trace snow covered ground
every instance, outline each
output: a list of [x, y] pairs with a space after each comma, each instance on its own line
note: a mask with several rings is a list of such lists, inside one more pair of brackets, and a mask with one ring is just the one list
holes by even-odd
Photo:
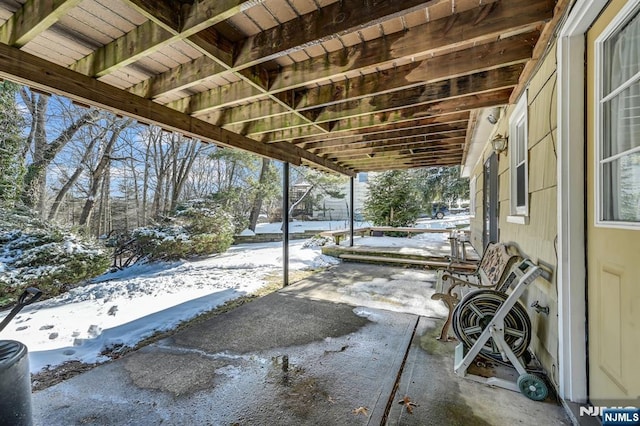
[[[266, 284], [265, 276], [282, 271], [282, 245], [277, 243], [233, 245], [226, 253], [197, 260], [139, 265], [94, 279], [90, 284], [76, 288], [58, 297], [30, 305], [23, 309], [0, 334], [0, 339], [21, 341], [29, 348], [30, 366], [32, 374], [74, 359], [88, 363], [107, 361], [107, 357], [100, 354], [115, 345], [132, 346], [159, 331], [170, 330], [180, 323], [238, 297], [255, 291]], [[303, 247], [304, 241], [290, 241], [290, 270], [313, 269], [339, 263], [337, 259], [322, 255], [319, 247]], [[358, 245], [395, 246], [440, 246], [446, 242], [446, 234], [421, 234], [410, 239], [382, 237], [357, 239], [353, 242]], [[294, 222], [292, 228], [321, 229], [342, 229], [341, 222], [324, 223], [318, 222]], [[424, 221], [424, 227], [446, 227], [469, 218], [461, 216], [452, 216], [442, 221]], [[262, 224], [257, 232], [279, 232], [280, 224]], [[0, 321], [9, 312], [0, 312]]]

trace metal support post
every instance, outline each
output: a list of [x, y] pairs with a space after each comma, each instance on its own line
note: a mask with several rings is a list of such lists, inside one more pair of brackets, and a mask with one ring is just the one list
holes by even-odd
[[349, 246], [353, 248], [354, 242], [354, 223], [355, 215], [354, 210], [355, 202], [355, 189], [354, 178], [353, 175], [350, 179], [350, 207], [349, 212], [350, 210], [350, 241]]
[[282, 227], [283, 237], [283, 285], [288, 287], [289, 283], [289, 191], [290, 169], [290, 163], [284, 163], [283, 172], [283, 194], [282, 217], [283, 223]]

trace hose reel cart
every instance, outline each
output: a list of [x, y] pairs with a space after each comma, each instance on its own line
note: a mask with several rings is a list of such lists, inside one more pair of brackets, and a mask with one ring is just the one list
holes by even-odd
[[[532, 400], [541, 401], [548, 396], [548, 387], [542, 378], [528, 370], [528, 349], [531, 339], [531, 323], [527, 311], [518, 300], [529, 285], [543, 273], [542, 269], [532, 263], [528, 258], [512, 269], [506, 283], [506, 288], [512, 287], [510, 295], [494, 290], [484, 290], [474, 291], [466, 295], [456, 307], [453, 316], [453, 330], [459, 341], [455, 351], [454, 372], [461, 377], [465, 377], [488, 385], [501, 387], [522, 393]], [[499, 364], [514, 366], [518, 374], [517, 381], [496, 377], [485, 377], [468, 372], [478, 356]]]

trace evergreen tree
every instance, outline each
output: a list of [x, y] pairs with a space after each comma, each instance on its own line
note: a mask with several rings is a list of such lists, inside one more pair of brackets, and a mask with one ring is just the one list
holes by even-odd
[[418, 217], [421, 207], [420, 195], [416, 188], [416, 181], [410, 173], [405, 171], [388, 171], [375, 176], [369, 183], [369, 193], [365, 201], [364, 208], [365, 218], [376, 226], [389, 226], [400, 227], [413, 225]]
[[19, 86], [7, 81], [5, 81], [0, 84], [0, 204], [7, 206], [12, 206], [18, 198], [20, 188], [24, 173], [24, 162], [22, 156], [25, 140], [21, 133], [22, 129], [25, 124], [24, 118], [17, 107], [16, 100], [16, 94]]
[[412, 172], [415, 177], [417, 182], [417, 187], [422, 196], [422, 200], [425, 206], [429, 206], [432, 202], [439, 201], [445, 202], [451, 204], [460, 199], [469, 199], [469, 178], [460, 178], [460, 167], [456, 166], [450, 167], [436, 167], [417, 169]]

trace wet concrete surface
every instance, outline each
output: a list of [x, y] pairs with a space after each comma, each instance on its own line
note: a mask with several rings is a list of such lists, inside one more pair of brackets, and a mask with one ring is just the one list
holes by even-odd
[[[442, 322], [422, 317], [417, 327], [415, 336], [411, 344], [404, 370], [387, 419], [387, 425], [419, 426], [442, 425], [460, 426], [517, 425], [570, 425], [571, 423], [562, 407], [551, 398], [543, 402], [532, 401], [519, 393], [499, 388], [494, 388], [466, 379], [458, 377], [453, 372], [453, 360], [456, 341], [444, 343], [437, 340]], [[409, 401], [409, 408], [405, 398]]]
[[535, 403], [516, 393], [485, 386], [453, 376], [453, 345], [435, 341], [444, 311], [430, 297], [435, 277], [432, 272], [372, 265], [342, 264], [285, 289], [193, 326], [168, 338], [33, 395], [34, 425], [192, 425], [380, 425], [388, 413], [387, 424], [404, 425], [563, 424], [563, 409], [552, 403]]

